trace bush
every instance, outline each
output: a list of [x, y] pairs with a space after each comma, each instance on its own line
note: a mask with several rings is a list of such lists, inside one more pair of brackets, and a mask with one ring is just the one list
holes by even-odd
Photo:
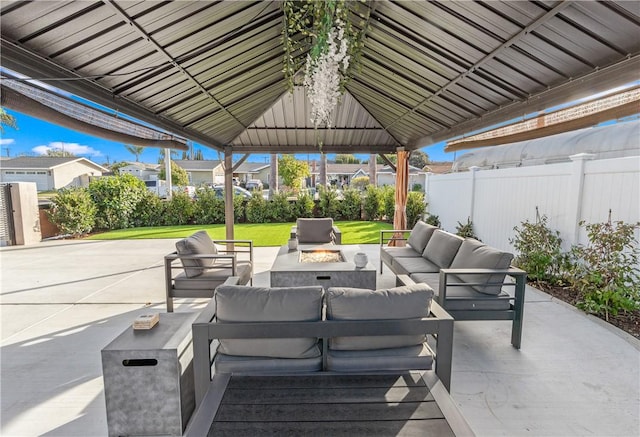
[[147, 190], [134, 209], [131, 220], [134, 227], [160, 226], [164, 224], [165, 210], [165, 202], [160, 199], [157, 195]]
[[216, 191], [209, 187], [205, 187], [198, 190], [198, 196], [194, 206], [194, 224], [210, 224], [225, 223], [225, 207], [224, 200], [216, 196]]
[[422, 184], [416, 183], [412, 185], [411, 191], [418, 192], [422, 192], [423, 190]]
[[296, 200], [291, 206], [291, 211], [294, 220], [297, 218], [308, 218], [313, 217], [313, 211], [315, 204], [313, 198], [310, 194], [305, 193], [298, 196]]
[[441, 227], [441, 223], [439, 219], [439, 216], [432, 214], [429, 213], [425, 219], [425, 223], [435, 226], [439, 228]]
[[330, 187], [319, 186], [319, 193], [318, 212], [321, 217], [332, 218], [337, 219], [338, 217], [339, 204], [338, 195], [337, 191], [334, 188]]
[[148, 191], [144, 182], [129, 174], [124, 175], [98, 178], [90, 182], [88, 189], [92, 199], [96, 207], [96, 227], [103, 229], [120, 229], [134, 226], [132, 219], [135, 210], [141, 199], [143, 199]]
[[356, 189], [350, 188], [343, 191], [344, 197], [341, 202], [340, 213], [340, 218], [346, 220], [361, 220], [362, 198], [361, 192]]
[[525, 220], [520, 228], [514, 226], [515, 237], [509, 240], [518, 253], [514, 260], [514, 265], [526, 271], [529, 279], [533, 281], [547, 281], [556, 284], [560, 279], [562, 266], [566, 264], [565, 257], [561, 251], [561, 239], [558, 232], [551, 231], [547, 224], [547, 218], [544, 214], [542, 217], [537, 216], [535, 224]]
[[268, 213], [267, 208], [267, 201], [260, 195], [254, 195], [248, 202], [245, 207], [246, 218], [248, 222], [253, 223], [265, 223], [269, 221]]
[[382, 199], [381, 190], [374, 186], [370, 185], [366, 189], [363, 204], [363, 211], [365, 220], [372, 221], [377, 220], [381, 217], [382, 205]]
[[[233, 195], [234, 217], [234, 223], [245, 222], [245, 207], [246, 203], [244, 197], [239, 195]], [[261, 192], [256, 194], [261, 196]]]
[[273, 222], [288, 222], [292, 220], [292, 210], [291, 205], [288, 199], [287, 193], [281, 192], [273, 195], [269, 202], [267, 204], [267, 214], [266, 214], [268, 221]]
[[183, 225], [192, 223], [194, 216], [195, 209], [194, 202], [187, 193], [178, 192], [173, 194], [170, 200], [166, 201], [165, 206], [164, 225]]
[[456, 235], [460, 236], [464, 238], [473, 238], [479, 241], [481, 241], [475, 234], [473, 228], [473, 224], [470, 218], [468, 217], [467, 221], [464, 225], [458, 220], [456, 228]]
[[424, 194], [420, 192], [409, 192], [408, 195], [406, 209], [407, 225], [407, 229], [412, 229], [419, 219], [421, 219], [423, 216], [426, 205], [425, 206]]
[[63, 188], [57, 192], [52, 199], [53, 205], [51, 209], [47, 214], [52, 223], [54, 223], [63, 234], [67, 234], [75, 236], [87, 233], [91, 231], [95, 223], [96, 207], [87, 189], [85, 188]]
[[392, 186], [385, 186], [381, 188], [382, 206], [382, 218], [389, 222], [393, 222], [394, 218], [395, 210], [395, 188]]
[[639, 256], [638, 243], [635, 239], [634, 234], [640, 223], [629, 224], [619, 221], [613, 224], [610, 217], [608, 222], [591, 224], [580, 223], [586, 230], [589, 241], [586, 246], [574, 246], [571, 251], [575, 262], [570, 277], [572, 285], [582, 296], [583, 300], [578, 303], [578, 307], [588, 312], [601, 315], [608, 321], [609, 314], [617, 315], [619, 311], [631, 311], [640, 309], [640, 271], [638, 267]]
[[361, 191], [366, 189], [366, 187], [370, 185], [370, 180], [368, 176], [360, 176], [352, 179], [350, 184], [351, 188], [353, 188]]

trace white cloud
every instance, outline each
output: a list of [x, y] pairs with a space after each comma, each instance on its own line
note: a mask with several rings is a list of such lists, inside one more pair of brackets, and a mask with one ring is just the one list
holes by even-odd
[[14, 139], [2, 138], [0, 140], [0, 145], [9, 145], [14, 143], [15, 141]]
[[76, 143], [56, 142], [51, 142], [47, 145], [41, 145], [33, 148], [32, 151], [39, 155], [46, 155], [49, 150], [63, 150], [71, 153], [78, 156], [84, 155], [93, 156], [102, 156], [101, 152], [92, 148], [88, 146]]

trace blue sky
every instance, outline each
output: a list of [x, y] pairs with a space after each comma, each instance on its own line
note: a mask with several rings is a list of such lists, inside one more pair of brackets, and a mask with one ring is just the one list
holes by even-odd
[[[63, 148], [79, 156], [85, 157], [99, 164], [121, 161], [135, 161], [135, 156], [126, 150], [123, 144], [114, 142], [91, 136], [49, 123], [23, 114], [15, 111], [7, 110], [7, 112], [16, 118], [18, 129], [6, 127], [0, 139], [1, 155], [13, 157], [25, 154], [35, 156], [46, 154], [46, 150], [50, 148]], [[433, 161], [454, 160], [454, 153], [444, 153], [444, 142], [436, 145], [423, 149]], [[146, 148], [140, 158], [141, 162], [156, 163], [159, 156], [159, 148]], [[205, 159], [219, 159], [218, 154], [216, 150], [194, 143], [194, 149], [201, 149]], [[248, 162], [268, 162], [268, 154], [253, 154], [248, 158]], [[297, 155], [300, 159], [307, 159], [307, 154]], [[309, 159], [318, 159], [319, 155], [309, 155]], [[368, 159], [368, 155], [356, 155], [360, 158]], [[180, 157], [182, 152], [178, 152]]]

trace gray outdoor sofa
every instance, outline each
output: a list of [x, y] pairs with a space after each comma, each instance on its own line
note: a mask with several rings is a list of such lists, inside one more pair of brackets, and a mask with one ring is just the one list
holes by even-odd
[[[374, 373], [432, 369], [435, 361], [435, 373], [446, 389], [450, 389], [453, 328], [453, 320], [433, 299], [433, 290], [425, 284], [417, 284], [384, 290], [373, 290], [337, 287], [326, 291], [320, 286], [265, 288], [228, 285], [231, 280], [217, 288], [214, 297], [192, 326], [193, 332], [194, 368], [197, 406], [202, 401], [214, 374], [281, 374], [327, 372]], [[427, 333], [435, 337], [435, 342], [427, 343]]]
[[[514, 255], [496, 249], [470, 238], [463, 238], [422, 222], [418, 221], [412, 230], [383, 230], [380, 235], [380, 270], [385, 264], [397, 276], [397, 285], [410, 285], [416, 283], [426, 283], [435, 290], [438, 303], [456, 320], [513, 320], [511, 344], [519, 350], [521, 343], [526, 277], [525, 272], [510, 265]], [[506, 287], [514, 287], [513, 296], [502, 289]], [[388, 245], [390, 241], [401, 242], [401, 247]]]

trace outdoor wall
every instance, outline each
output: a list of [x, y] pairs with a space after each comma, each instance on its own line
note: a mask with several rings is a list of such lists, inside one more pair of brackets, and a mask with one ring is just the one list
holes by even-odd
[[[428, 212], [439, 216], [444, 229], [454, 233], [458, 222], [465, 223], [468, 217], [472, 219], [476, 235], [486, 243], [504, 250], [514, 250], [508, 240], [514, 236], [513, 228], [526, 220], [535, 221], [536, 205], [541, 215], [547, 215], [550, 228], [559, 231], [565, 250], [575, 243], [586, 243], [586, 234], [577, 224], [582, 220], [591, 223], [606, 221], [611, 208], [613, 221], [640, 222], [640, 157], [629, 157], [601, 160], [591, 160], [592, 155], [580, 154], [572, 156], [572, 162], [566, 163], [492, 170], [472, 170], [468, 172], [441, 175], [427, 174], [425, 182]], [[640, 232], [635, 236], [640, 239]]]
[[52, 169], [53, 179], [53, 186], [48, 189], [58, 189], [66, 187], [78, 186], [82, 186], [82, 181], [78, 178], [82, 175], [95, 176], [101, 176], [102, 172], [99, 170], [86, 165], [80, 162], [70, 162], [66, 164]]

